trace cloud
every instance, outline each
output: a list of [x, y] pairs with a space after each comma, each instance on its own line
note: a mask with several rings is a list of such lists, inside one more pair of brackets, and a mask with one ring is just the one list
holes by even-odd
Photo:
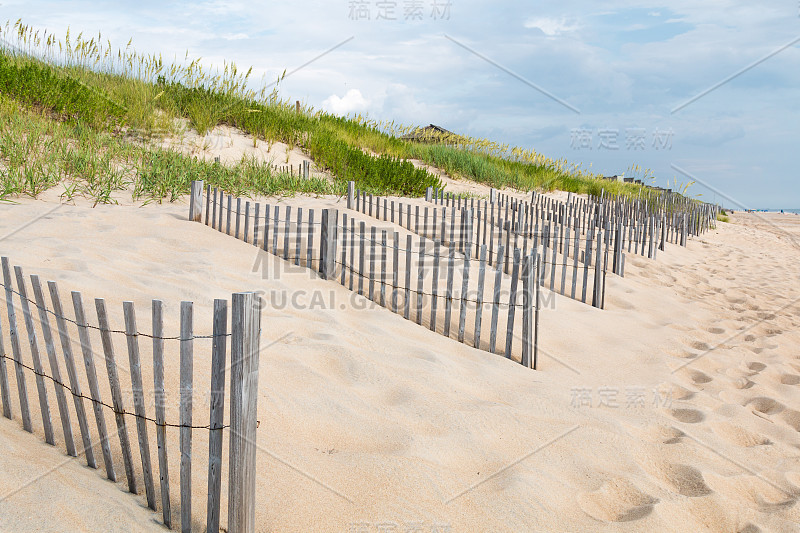
[[232, 40], [230, 41], [248, 39], [250, 38], [248, 34], [244, 33], [236, 33], [234, 34], [224, 34], [220, 35], [221, 38], [225, 40]]
[[369, 103], [358, 89], [351, 89], [341, 98], [335, 94], [330, 96], [323, 101], [322, 105], [324, 109], [336, 115], [347, 115], [352, 113], [363, 112], [367, 110]]
[[567, 23], [565, 19], [545, 18], [532, 18], [525, 21], [524, 26], [529, 29], [538, 29], [546, 35], [549, 36], [553, 36], [576, 31], [579, 26], [575, 23]]

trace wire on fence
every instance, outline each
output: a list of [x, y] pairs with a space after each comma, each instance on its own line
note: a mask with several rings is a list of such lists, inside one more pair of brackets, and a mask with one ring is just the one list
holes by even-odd
[[[23, 295], [12, 287], [7, 287], [4, 283], [0, 282], [0, 286], [13, 293], [33, 305], [38, 309], [43, 310], [54, 317], [62, 319], [79, 327], [86, 327], [93, 330], [100, 331], [108, 331], [109, 333], [129, 335], [125, 330], [105, 330], [99, 327], [88, 324], [81, 324], [69, 317], [57, 314], [46, 307], [39, 306], [37, 302]], [[137, 331], [135, 335], [153, 339], [164, 340], [179, 340], [184, 341], [199, 339], [209, 339], [218, 338], [224, 336], [231, 336], [231, 332], [220, 335], [194, 335], [188, 338], [184, 338], [179, 336], [165, 337], [157, 336]]]
[[[354, 275], [359, 276], [365, 280], [378, 283], [382, 286], [401, 291], [408, 291], [413, 294], [438, 298], [442, 298], [446, 301], [457, 302], [463, 301], [480, 305], [486, 305], [488, 304], [509, 307], [511, 303], [491, 300], [482, 300], [458, 297], [450, 295], [421, 291], [408, 287], [408, 288], [390, 283], [378, 278], [371, 278], [367, 275], [365, 275], [356, 269], [350, 268], [349, 265], [345, 265], [339, 261], [335, 261], [335, 263], [346, 268]], [[512, 307], [523, 308], [523, 304], [514, 303]]]
[[[92, 402], [112, 410], [117, 414], [125, 415], [155, 423], [158, 426], [180, 428], [203, 429], [211, 429], [211, 424], [200, 426], [176, 424], [164, 422], [160, 423], [154, 418], [138, 415], [134, 412], [129, 412], [125, 410], [117, 411], [114, 406], [85, 395], [82, 393], [76, 394], [72, 388], [63, 382], [52, 377], [44, 373], [37, 372], [36, 369], [3, 353], [0, 356], [1, 358], [11, 362], [16, 365], [26, 369], [32, 372], [36, 375], [47, 379], [71, 393], [75, 397], [88, 400]], [[230, 425], [224, 425], [213, 429], [223, 429], [230, 427]]]

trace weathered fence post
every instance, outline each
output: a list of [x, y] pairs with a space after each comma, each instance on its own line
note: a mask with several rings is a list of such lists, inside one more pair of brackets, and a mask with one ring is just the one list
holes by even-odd
[[320, 274], [323, 279], [332, 279], [335, 270], [336, 244], [336, 227], [338, 219], [338, 211], [335, 209], [322, 209], [321, 235], [320, 258]]
[[192, 425], [193, 421], [192, 410], [193, 384], [193, 302], [182, 301], [180, 305], [180, 394], [179, 398], [180, 402], [180, 442], [180, 493], [181, 531], [185, 533], [191, 533], [191, 489]]
[[349, 209], [353, 209], [354, 191], [354, 181], [348, 181], [347, 186], [347, 208]]
[[427, 187], [425, 193], [425, 200], [429, 202], [433, 201], [432, 200], [433, 188], [431, 187]]
[[219, 533], [221, 478], [223, 435], [224, 405], [227, 327], [227, 300], [215, 299], [214, 306], [213, 340], [212, 351], [212, 370], [210, 404], [208, 484], [207, 517], [207, 533]]
[[255, 529], [255, 484], [258, 373], [259, 366], [260, 311], [253, 292], [232, 294], [231, 380], [231, 394], [228, 507], [228, 532], [233, 533], [253, 533]]
[[203, 192], [203, 180], [195, 180], [191, 182], [189, 221], [202, 222], [201, 214], [202, 210]]
[[[538, 282], [536, 282], [536, 275], [534, 274], [533, 280], [535, 285], [534, 290], [534, 312], [533, 335], [533, 353], [532, 366], [533, 370], [537, 370], [538, 356], [538, 344], [539, 322], [540, 298], [540, 287]], [[539, 256], [535, 255], [534, 265], [535, 267], [535, 272], [538, 272], [539, 266], [541, 260]]]
[[534, 269], [532, 264], [534, 260], [533, 256], [526, 256], [523, 261], [522, 273], [523, 289], [523, 311], [522, 334], [522, 352], [521, 361], [522, 365], [528, 368], [532, 368], [532, 332], [533, 326], [534, 274], [533, 276]]

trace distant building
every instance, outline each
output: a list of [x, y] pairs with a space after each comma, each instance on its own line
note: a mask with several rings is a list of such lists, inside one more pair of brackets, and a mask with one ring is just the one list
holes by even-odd
[[451, 144], [458, 136], [456, 134], [434, 124], [431, 124], [427, 127], [417, 128], [408, 134], [402, 136], [400, 139], [415, 142], [440, 142], [445, 141]]

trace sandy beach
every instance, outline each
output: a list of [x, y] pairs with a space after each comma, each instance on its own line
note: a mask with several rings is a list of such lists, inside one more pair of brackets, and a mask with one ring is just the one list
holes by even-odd
[[[81, 291], [88, 308], [93, 298], [105, 298], [113, 322], [122, 324], [122, 301], [133, 300], [143, 321], [153, 298], [163, 299], [174, 331], [179, 302], [195, 302], [196, 330], [210, 330], [213, 299], [248, 290], [327, 295], [325, 306], [291, 305], [263, 309], [260, 370], [256, 508], [258, 531], [451, 531], [698, 531], [721, 532], [796, 531], [800, 516], [797, 499], [800, 494], [800, 362], [797, 323], [800, 223], [794, 215], [737, 213], [684, 248], [670, 244], [656, 261], [629, 255], [625, 278], [609, 277], [605, 311], [559, 297], [541, 314], [540, 371], [531, 371], [514, 362], [442, 337], [385, 309], [366, 306], [344, 288], [258, 252], [251, 246], [186, 219], [187, 204], [97, 206], [61, 205], [52, 197], [41, 200], [21, 200], [0, 210], [2, 253], [27, 273], [58, 282], [63, 300], [71, 290]], [[34, 436], [23, 433], [19, 420], [1, 420], [0, 529], [4, 531], [152, 531], [162, 529], [143, 496], [128, 496], [124, 482], [109, 483], [102, 469], [94, 470], [43, 442], [41, 420], [34, 417]], [[205, 501], [205, 470], [193, 472], [195, 501]], [[338, 198], [291, 198], [290, 205], [332, 205]], [[196, 454], [207, 454], [207, 435], [194, 431]], [[167, 376], [177, 376], [176, 350], [165, 363]], [[197, 388], [209, 382], [201, 363], [195, 363]], [[210, 357], [210, 347], [197, 342], [196, 360]], [[168, 431], [169, 446], [178, 450], [178, 432]], [[178, 485], [178, 463], [169, 465], [174, 488]], [[123, 338], [117, 340], [120, 361], [125, 360]], [[267, 261], [272, 275], [265, 278], [261, 261]]]

